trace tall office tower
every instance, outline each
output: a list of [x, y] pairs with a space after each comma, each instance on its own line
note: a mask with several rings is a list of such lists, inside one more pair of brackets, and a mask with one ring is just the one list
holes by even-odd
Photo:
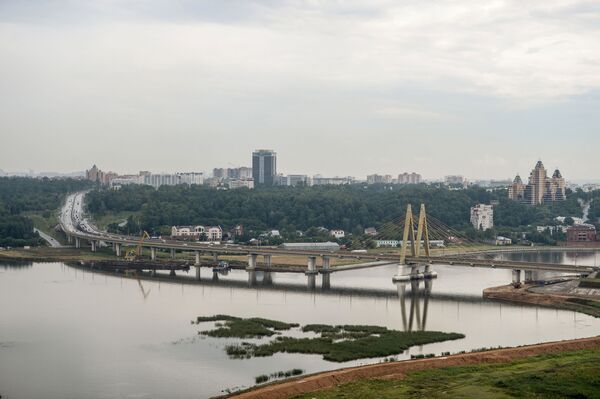
[[546, 190], [546, 185], [547, 173], [541, 161], [538, 161], [535, 167], [532, 171], [529, 178], [529, 192], [527, 198], [530, 204], [542, 204]]
[[277, 173], [276, 168], [276, 153], [272, 150], [259, 149], [254, 151], [252, 155], [252, 174], [255, 185], [267, 185], [269, 186], [274, 185]]

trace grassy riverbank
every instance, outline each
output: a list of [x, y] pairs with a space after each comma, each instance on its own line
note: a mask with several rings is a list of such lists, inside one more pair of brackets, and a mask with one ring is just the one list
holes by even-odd
[[87, 248], [60, 248], [38, 247], [34, 247], [30, 249], [16, 248], [8, 250], [0, 251], [0, 260], [7, 260], [49, 262], [85, 261], [102, 260], [115, 260], [118, 258], [107, 248], [102, 249], [97, 252], [92, 252]]
[[362, 399], [377, 398], [385, 399], [426, 397], [431, 398], [505, 398], [509, 397], [538, 398], [600, 398], [600, 348], [590, 350], [574, 351], [557, 354], [537, 356], [502, 364], [450, 367], [420, 371], [409, 373], [404, 379], [362, 379], [327, 390], [308, 393], [295, 398], [302, 399], [358, 398]]

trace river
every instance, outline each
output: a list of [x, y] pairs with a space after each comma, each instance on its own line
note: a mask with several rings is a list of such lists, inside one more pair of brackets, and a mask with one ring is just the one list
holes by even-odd
[[[202, 337], [197, 334], [200, 327], [190, 323], [198, 315], [227, 314], [245, 317], [254, 316], [299, 323], [354, 324], [373, 324], [401, 330], [421, 328], [466, 334], [464, 339], [414, 347], [396, 358], [409, 358], [411, 354], [453, 352], [484, 347], [511, 346], [600, 335], [600, 320], [573, 312], [507, 304], [482, 300], [483, 288], [505, 284], [511, 281], [511, 271], [436, 265], [438, 276], [427, 288], [424, 283], [395, 286], [391, 280], [397, 268], [390, 266], [331, 274], [329, 281], [302, 275], [235, 271], [215, 279], [212, 272], [203, 269], [201, 282], [194, 281], [194, 272], [177, 278], [137, 279], [98, 273], [60, 263], [0, 264], [0, 393], [3, 398], [204, 398], [222, 393], [226, 390], [252, 386], [257, 375], [298, 368], [311, 372], [381, 361], [374, 359], [343, 363], [326, 362], [318, 355], [278, 354], [272, 357], [239, 360], [229, 359], [224, 351], [224, 345], [238, 341]], [[551, 259], [561, 263], [595, 264], [597, 254], [529, 253], [503, 256]]]

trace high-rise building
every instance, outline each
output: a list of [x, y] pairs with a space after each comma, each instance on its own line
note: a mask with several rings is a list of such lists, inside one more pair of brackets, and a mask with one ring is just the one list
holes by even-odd
[[508, 189], [508, 195], [509, 199], [517, 201], [524, 202], [526, 185], [522, 181], [521, 177], [517, 174], [513, 181], [512, 185]]
[[398, 175], [397, 183], [400, 184], [420, 184], [422, 181], [422, 177], [421, 175], [414, 172], [410, 173], [410, 174], [406, 172], [403, 173]]
[[375, 184], [388, 183], [392, 183], [392, 176], [390, 175], [382, 175], [375, 174], [371, 175], [367, 175], [367, 184]]
[[270, 186], [274, 185], [277, 173], [276, 168], [276, 152], [272, 150], [260, 149], [254, 151], [252, 155], [252, 172], [255, 185], [266, 185]]
[[565, 187], [566, 187], [565, 181], [558, 169], [555, 170], [552, 177], [548, 177], [547, 172], [543, 164], [540, 159], [536, 164], [529, 177], [529, 181], [527, 185], [523, 184], [518, 174], [509, 188], [508, 195], [510, 199], [522, 202], [527, 204], [534, 205], [545, 203], [552, 203], [558, 201], [562, 201], [566, 199]]
[[475, 229], [484, 231], [493, 227], [493, 209], [492, 205], [478, 204], [470, 208], [470, 219], [471, 223]]

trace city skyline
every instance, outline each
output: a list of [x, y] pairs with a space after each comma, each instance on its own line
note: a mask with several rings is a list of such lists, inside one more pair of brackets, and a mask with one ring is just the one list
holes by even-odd
[[528, 168], [532, 159], [552, 159], [572, 179], [595, 179], [600, 162], [594, 151], [600, 144], [600, 91], [599, 32], [594, 23], [600, 13], [591, 3], [575, 1], [529, 4], [513, 1], [491, 4], [463, 1], [428, 6], [399, 2], [314, 4], [307, 2], [239, 2], [214, 4], [183, 1], [173, 8], [166, 0], [150, 0], [142, 4], [129, 2], [87, 3], [33, 1], [35, 7], [11, 0], [0, 3], [0, 86], [2, 90], [0, 168], [8, 171], [29, 169], [67, 172], [86, 168], [91, 161], [125, 172], [149, 169], [160, 171], [205, 170], [229, 162], [248, 167], [248, 149], [274, 147], [281, 159], [281, 172], [332, 175], [363, 175], [413, 170], [430, 179], [456, 174], [477, 178], [504, 179]]

